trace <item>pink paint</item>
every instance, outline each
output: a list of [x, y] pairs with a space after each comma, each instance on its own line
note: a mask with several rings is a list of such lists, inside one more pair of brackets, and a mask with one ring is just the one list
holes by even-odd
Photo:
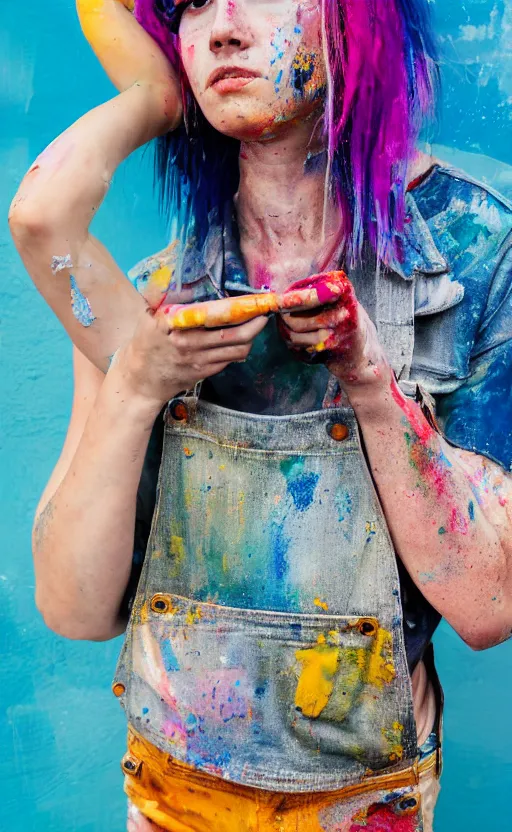
[[228, 0], [227, 5], [227, 12], [226, 12], [228, 17], [231, 18], [233, 17], [235, 10], [235, 4], [234, 0]]
[[394, 377], [391, 382], [391, 394], [396, 404], [400, 407], [410, 424], [416, 435], [422, 444], [426, 444], [432, 439], [435, 434], [434, 430], [429, 424], [423, 414], [419, 405], [406, 398], [401, 391]]
[[466, 535], [469, 529], [469, 524], [467, 519], [461, 512], [457, 507], [453, 507], [451, 511], [450, 519], [449, 524], [449, 531], [455, 533]]
[[255, 266], [254, 273], [253, 281], [251, 285], [255, 288], [259, 289], [266, 288], [271, 288], [272, 284], [272, 276], [270, 272], [264, 264], [258, 262]]
[[194, 44], [192, 44], [187, 47], [187, 51], [188, 59], [191, 60], [192, 60], [194, 56], [195, 48]]

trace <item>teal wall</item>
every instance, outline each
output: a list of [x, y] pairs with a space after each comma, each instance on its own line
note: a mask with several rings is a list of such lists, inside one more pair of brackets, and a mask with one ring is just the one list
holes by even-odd
[[[109, 688], [120, 641], [103, 644], [69, 643], [47, 632], [34, 608], [34, 581], [30, 550], [30, 528], [36, 501], [60, 451], [71, 401], [70, 346], [58, 324], [32, 286], [9, 240], [6, 219], [9, 202], [21, 177], [39, 151], [82, 112], [109, 96], [112, 91], [81, 38], [72, 1], [1, 0], [0, 21], [0, 214], [2, 369], [0, 440], [0, 541], [0, 750], [1, 832], [111, 832], [123, 829], [124, 804], [118, 762], [123, 752], [125, 723]], [[512, 684], [512, 644], [475, 655], [444, 625], [436, 638], [439, 665], [448, 700], [446, 711], [446, 764], [436, 832], [478, 832], [490, 828], [509, 828], [509, 793], [512, 777], [510, 688]], [[512, 146], [512, 0], [436, 0], [445, 57], [445, 113], [439, 128], [440, 155], [459, 162], [476, 175], [512, 194]], [[165, 232], [152, 199], [150, 158], [141, 153], [120, 171], [94, 228], [125, 269], [164, 243]]]

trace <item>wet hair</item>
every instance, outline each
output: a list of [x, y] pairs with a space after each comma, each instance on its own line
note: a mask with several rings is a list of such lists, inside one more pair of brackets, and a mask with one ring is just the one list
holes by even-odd
[[[328, 79], [324, 124], [328, 158], [329, 195], [342, 209], [345, 256], [349, 266], [359, 261], [365, 244], [370, 241], [380, 261], [387, 264], [399, 251], [398, 236], [404, 229], [408, 163], [412, 157], [421, 129], [434, 118], [439, 82], [438, 55], [433, 29], [430, 0], [320, 0], [322, 6], [325, 55]], [[222, 210], [237, 190], [239, 178], [238, 158], [240, 142], [219, 133], [206, 120], [198, 108], [181, 65], [176, 34], [180, 15], [187, 3], [175, 6], [173, 0], [136, 0], [135, 16], [162, 48], [176, 69], [181, 85], [185, 117], [182, 127], [156, 140], [156, 172], [160, 184], [163, 205], [181, 229], [195, 225], [195, 236], [201, 241], [206, 233], [210, 211], [215, 208]]]

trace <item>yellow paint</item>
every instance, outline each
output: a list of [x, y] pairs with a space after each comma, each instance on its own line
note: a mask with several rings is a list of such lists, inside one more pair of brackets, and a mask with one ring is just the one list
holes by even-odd
[[157, 559], [162, 557], [162, 551], [160, 550], [155, 550], [152, 554], [152, 558], [156, 558]]
[[224, 471], [226, 467], [226, 465], [224, 464], [220, 465], [219, 464], [219, 469], [220, 471]]
[[193, 494], [191, 488], [185, 488], [183, 493], [184, 505], [186, 510], [188, 511], [192, 508], [193, 502]]
[[395, 670], [393, 660], [393, 642], [391, 633], [383, 629], [379, 629], [374, 640], [368, 667], [367, 680], [369, 683], [381, 689], [392, 682], [395, 676]]
[[229, 567], [228, 564], [228, 557], [227, 553], [224, 553], [222, 557], [222, 567], [224, 572], [227, 572]]
[[297, 660], [302, 667], [298, 681], [295, 697], [295, 706], [300, 709], [303, 715], [310, 718], [317, 718], [322, 712], [329, 701], [334, 687], [334, 683], [340, 660], [340, 648], [326, 643], [325, 635], [319, 635], [315, 647], [296, 651], [295, 655]]
[[183, 450], [184, 453], [187, 458], [190, 458], [194, 456], [194, 452], [189, 448], [188, 447], [184, 447]]
[[329, 608], [327, 603], [322, 601], [320, 601], [322, 600], [318, 597], [314, 599], [314, 605], [324, 610], [324, 611], [328, 611]]
[[185, 557], [185, 551], [184, 542], [182, 537], [175, 535], [171, 535], [170, 552], [171, 556], [175, 564], [179, 564]]
[[244, 511], [245, 495], [243, 492], [239, 492], [238, 499], [238, 514], [239, 524], [242, 528], [245, 524], [245, 515]]
[[402, 737], [404, 726], [398, 722], [396, 720], [390, 728], [383, 727], [381, 730], [384, 738], [388, 746], [388, 755], [390, 762], [396, 762], [402, 759], [403, 755]]
[[185, 620], [187, 625], [192, 625], [196, 623], [200, 620], [202, 616], [200, 608], [190, 608], [186, 614]]
[[321, 342], [318, 344], [307, 348], [307, 352], [312, 353], [319, 353], [324, 352], [327, 348], [327, 347], [325, 342]]

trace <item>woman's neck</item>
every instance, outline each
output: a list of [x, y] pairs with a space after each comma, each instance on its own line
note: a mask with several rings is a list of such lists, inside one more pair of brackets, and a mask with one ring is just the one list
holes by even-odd
[[240, 184], [236, 202], [242, 252], [245, 259], [251, 285], [260, 288], [267, 285], [280, 291], [293, 282], [327, 266], [337, 246], [340, 224], [339, 212], [325, 196], [325, 158], [320, 146], [314, 146], [311, 141], [311, 126], [305, 130], [292, 130], [285, 136], [266, 142], [242, 143], [240, 158]]

